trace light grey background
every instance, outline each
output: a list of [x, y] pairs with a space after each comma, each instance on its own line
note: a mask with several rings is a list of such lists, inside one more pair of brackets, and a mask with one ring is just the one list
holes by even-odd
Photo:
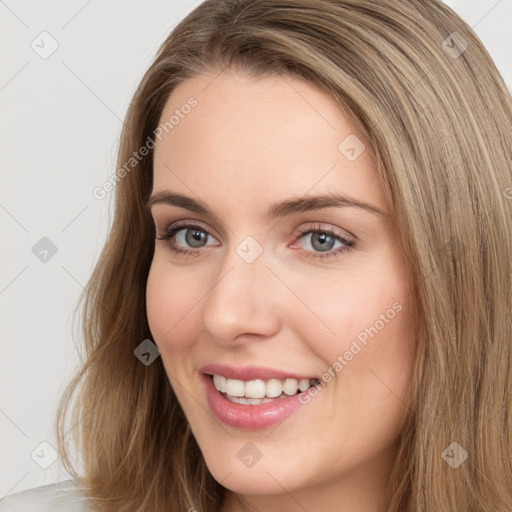
[[[159, 46], [178, 21], [200, 3], [182, 0], [132, 1], [67, 0], [41, 2], [33, 1], [0, 0], [0, 100], [1, 104], [0, 147], [2, 158], [0, 200], [0, 227], [2, 235], [0, 277], [1, 336], [0, 475], [0, 500], [4, 495], [68, 478], [57, 458], [46, 470], [42, 467], [53, 461], [51, 446], [55, 446], [53, 425], [58, 399], [78, 362], [71, 321], [73, 309], [98, 257], [109, 227], [114, 192], [101, 201], [91, 195], [115, 170], [116, 154], [122, 121], [133, 92]], [[488, 49], [508, 84], [512, 89], [512, 0], [447, 0], [449, 4], [473, 27]], [[58, 250], [54, 255], [45, 252], [43, 237], [47, 237]], [[52, 46], [59, 46], [49, 57]]]

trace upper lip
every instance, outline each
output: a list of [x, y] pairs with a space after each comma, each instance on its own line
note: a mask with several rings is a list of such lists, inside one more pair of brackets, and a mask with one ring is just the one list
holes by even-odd
[[281, 379], [295, 379], [299, 380], [304, 379], [316, 379], [316, 377], [302, 374], [269, 368], [252, 366], [234, 366], [218, 363], [212, 363], [199, 368], [199, 371], [203, 373], [212, 375], [214, 374], [223, 376], [232, 379], [236, 379], [246, 381], [259, 379], [264, 380], [268, 380], [272, 378]]

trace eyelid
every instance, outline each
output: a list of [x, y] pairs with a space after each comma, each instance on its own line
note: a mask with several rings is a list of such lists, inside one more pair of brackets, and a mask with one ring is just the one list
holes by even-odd
[[199, 228], [207, 233], [211, 236], [217, 239], [222, 238], [217, 235], [216, 231], [207, 225], [202, 222], [197, 220], [187, 219], [184, 219], [175, 221], [161, 224], [165, 227], [161, 230], [165, 236], [165, 234], [172, 229], [185, 228], [191, 228], [195, 227]]
[[[312, 254], [316, 254], [315, 258], [319, 258], [331, 256], [336, 256], [338, 252], [345, 252], [356, 246], [356, 240], [358, 238], [351, 235], [349, 236], [341, 232], [338, 232], [339, 228], [334, 229], [332, 226], [322, 227], [321, 223], [316, 223], [304, 226], [299, 229], [299, 233], [291, 245], [294, 249], [308, 234], [319, 233], [326, 234], [332, 237], [342, 244], [344, 248], [322, 252], [310, 251], [303, 250], [307, 256], [311, 256]], [[349, 232], [341, 230], [348, 234]]]
[[302, 235], [309, 232], [324, 232], [328, 233], [336, 238], [342, 239], [347, 241], [354, 245], [359, 241], [358, 237], [354, 235], [349, 231], [338, 227], [335, 227], [331, 224], [316, 221], [318, 222], [308, 223], [298, 229], [299, 234], [297, 235], [297, 239], [302, 238]]

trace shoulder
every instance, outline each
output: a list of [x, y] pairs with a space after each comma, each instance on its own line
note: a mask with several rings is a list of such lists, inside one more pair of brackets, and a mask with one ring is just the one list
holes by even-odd
[[0, 512], [98, 512], [98, 508], [93, 503], [90, 499], [80, 488], [77, 480], [68, 480], [61, 482], [47, 485], [27, 490], [9, 495], [0, 500]]

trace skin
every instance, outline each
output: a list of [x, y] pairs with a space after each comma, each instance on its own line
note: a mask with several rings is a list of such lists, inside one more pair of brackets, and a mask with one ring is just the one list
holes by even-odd
[[[330, 96], [311, 85], [286, 76], [251, 77], [231, 70], [194, 77], [179, 85], [170, 96], [161, 119], [166, 120], [193, 95], [198, 105], [158, 142], [155, 149], [153, 195], [167, 189], [204, 202], [215, 216], [208, 217], [171, 204], [154, 204], [151, 210], [158, 237], [175, 221], [189, 221], [213, 233], [199, 245], [190, 245], [191, 231], [184, 229], [173, 239], [178, 248], [197, 252], [187, 256], [171, 252], [172, 241], [157, 240], [147, 284], [147, 311], [150, 327], [168, 376], [214, 478], [228, 489], [222, 511], [250, 510], [283, 511], [310, 510], [363, 512], [384, 510], [389, 498], [384, 491], [393, 465], [404, 417], [414, 358], [409, 280], [399, 240], [388, 215], [389, 210], [369, 146]], [[261, 430], [238, 429], [221, 423], [211, 414], [197, 368], [213, 362], [284, 369], [306, 375], [322, 376], [330, 367], [334, 376], [313, 399], [278, 425]], [[337, 206], [268, 220], [264, 214], [271, 203], [289, 198], [324, 194], [339, 192], [380, 209], [382, 215], [353, 206]], [[337, 373], [331, 367], [364, 329], [374, 325], [395, 303], [402, 307], [368, 343]], [[344, 243], [330, 239], [322, 246], [311, 232], [299, 233], [302, 228], [334, 230], [336, 236], [352, 239], [354, 246], [332, 258], [320, 258], [324, 250], [334, 253]], [[235, 249], [248, 235], [256, 239], [263, 252], [252, 264], [241, 258]], [[360, 156], [351, 162], [337, 147], [351, 133], [367, 146]], [[236, 455], [250, 441], [261, 453], [261, 459], [248, 469]]]

